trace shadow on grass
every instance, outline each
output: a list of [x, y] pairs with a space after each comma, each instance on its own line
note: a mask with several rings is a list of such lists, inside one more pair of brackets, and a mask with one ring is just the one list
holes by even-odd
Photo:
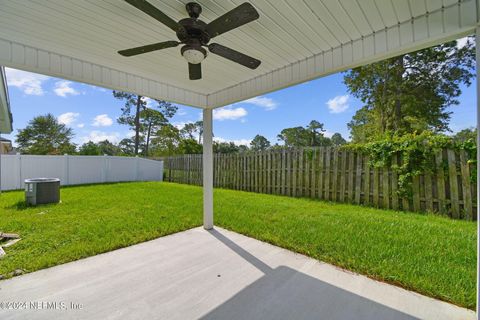
[[10, 209], [22, 211], [27, 209], [31, 207], [23, 200], [21, 200], [17, 202], [10, 206], [9, 206], [5, 208]]

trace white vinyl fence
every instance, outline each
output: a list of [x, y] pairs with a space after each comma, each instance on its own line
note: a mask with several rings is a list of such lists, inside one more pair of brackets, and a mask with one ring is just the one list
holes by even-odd
[[157, 161], [134, 157], [94, 156], [75, 156], [71, 155], [55, 156], [33, 155], [1, 155], [1, 190], [8, 190], [23, 189], [25, 179], [42, 177], [59, 178], [62, 185], [70, 185], [111, 182], [132, 181], [162, 181], [163, 177], [163, 161]]

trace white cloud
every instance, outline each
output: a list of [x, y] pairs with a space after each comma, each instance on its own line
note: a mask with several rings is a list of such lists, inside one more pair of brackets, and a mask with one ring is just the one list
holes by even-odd
[[101, 131], [95, 131], [95, 130], [90, 132], [88, 136], [84, 136], [80, 138], [83, 143], [90, 141], [97, 143], [101, 141], [107, 140], [113, 143], [118, 143], [121, 139], [121, 135], [117, 132], [113, 132], [109, 133]]
[[331, 138], [333, 136], [334, 132], [332, 132], [327, 129], [327, 131], [326, 129], [323, 133], [325, 137]]
[[54, 91], [56, 95], [62, 97], [66, 97], [69, 95], [78, 95], [81, 93], [72, 87], [72, 83], [71, 81], [61, 80], [63, 81], [58, 81], [55, 83], [55, 87], [53, 91]]
[[215, 109], [213, 111], [213, 119], [221, 121], [226, 120], [235, 120], [240, 119], [246, 116], [248, 113], [244, 108], [240, 107], [236, 108], [228, 107], [223, 107], [225, 108]]
[[278, 105], [279, 104], [272, 99], [267, 97], [260, 96], [252, 98], [241, 102], [243, 103], [252, 104], [263, 108], [268, 111], [270, 111], [276, 109]]
[[146, 103], [146, 107], [152, 109], [150, 108], [154, 108], [156, 104], [156, 101], [150, 98], [146, 97], [142, 97], [143, 101], [147, 102]]
[[82, 84], [85, 86], [97, 91], [103, 92], [107, 92], [110, 91], [105, 88], [92, 85], [86, 84]]
[[45, 91], [43, 90], [42, 85], [46, 80], [50, 79], [50, 77], [43, 75], [32, 73], [14, 69], [6, 68], [6, 74], [7, 82], [9, 86], [17, 87], [18, 89], [22, 90], [24, 94], [31, 95], [35, 95], [39, 96], [44, 95]]
[[72, 112], [68, 112], [63, 114], [62, 113], [59, 117], [58, 115], [58, 122], [63, 124], [65, 125], [69, 125], [75, 122], [79, 116], [81, 114]]
[[83, 123], [81, 123], [76, 126], [79, 128], [84, 128], [85, 124]]
[[217, 142], [228, 142], [226, 143], [232, 142], [236, 145], [250, 145], [251, 139], [226, 139], [219, 137], [214, 137], [213, 140]]
[[180, 116], [182, 116], [187, 115], [187, 111], [182, 108], [179, 108], [177, 111], [177, 115]]
[[330, 110], [330, 113], [340, 113], [346, 111], [349, 107], [348, 103], [349, 97], [349, 95], [344, 95], [342, 96], [337, 96], [332, 99], [328, 100], [326, 104]]
[[176, 121], [178, 122], [173, 122], [172, 125], [176, 128], [180, 130], [181, 129], [189, 122], [180, 121]]
[[98, 115], [93, 119], [92, 126], [99, 127], [105, 127], [110, 126], [113, 124], [113, 120], [106, 114], [102, 114]]

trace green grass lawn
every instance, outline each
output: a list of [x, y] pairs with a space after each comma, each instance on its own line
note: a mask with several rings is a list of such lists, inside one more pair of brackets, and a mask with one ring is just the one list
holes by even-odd
[[[381, 210], [358, 206], [331, 203], [306, 199], [300, 199], [227, 190], [215, 190], [215, 220], [217, 225], [348, 269], [434, 297], [473, 309], [475, 305], [476, 273], [476, 223], [454, 220], [437, 216]], [[202, 221], [202, 191], [199, 187], [167, 183], [144, 182], [71, 187], [62, 189], [62, 204], [26, 208], [23, 204], [23, 192], [17, 191], [0, 194], [0, 231], [20, 233], [22, 240], [6, 250], [7, 254], [0, 262], [0, 274], [6, 275], [19, 268], [29, 272], [119, 248], [201, 225]]]

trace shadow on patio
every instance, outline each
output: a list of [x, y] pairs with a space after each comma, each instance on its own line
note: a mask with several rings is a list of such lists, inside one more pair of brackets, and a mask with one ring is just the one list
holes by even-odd
[[[220, 228], [208, 232], [199, 227], [128, 247], [42, 270], [0, 282], [0, 301], [30, 301], [54, 304], [65, 303], [66, 309], [44, 308], [0, 309], [1, 319], [180, 319], [326, 319], [331, 320], [362, 319], [475, 319], [474, 312], [461, 308], [358, 275], [266, 243]], [[71, 302], [82, 308], [70, 307]]]
[[286, 266], [279, 266], [273, 269], [239, 246], [217, 230], [211, 230], [211, 234], [244, 259], [262, 271], [265, 275], [241, 291], [224, 303], [206, 315], [202, 319], [273, 319], [277, 320], [284, 319], [326, 319], [335, 320], [354, 319], [358, 320], [383, 319], [403, 319], [408, 320], [417, 318], [375, 302], [334, 286]]

